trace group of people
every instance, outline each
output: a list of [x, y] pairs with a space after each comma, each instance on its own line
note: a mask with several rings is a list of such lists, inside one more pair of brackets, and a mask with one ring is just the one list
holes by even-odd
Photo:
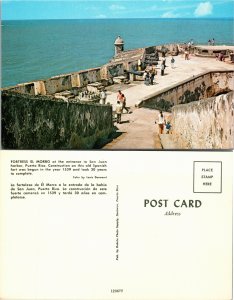
[[125, 95], [120, 91], [122, 90], [119, 90], [117, 96], [116, 112], [117, 118], [117, 123], [121, 124], [121, 116], [123, 112], [124, 109], [127, 113], [130, 113], [129, 108], [127, 108], [126, 103], [126, 99]]
[[191, 48], [194, 44], [194, 42], [192, 38], [187, 44], [188, 48]]
[[162, 112], [161, 110], [158, 116], [158, 120], [156, 121], [155, 122], [156, 125], [158, 122], [159, 130], [159, 134], [163, 134], [164, 130], [164, 126], [165, 126], [166, 132], [166, 134], [169, 134], [171, 132], [172, 124], [171, 126], [170, 121], [166, 121]]
[[208, 45], [210, 45], [214, 46], [215, 44], [215, 39], [213, 38], [214, 39], [209, 39], [208, 41]]
[[[116, 121], [119, 125], [121, 122], [121, 116], [124, 111], [124, 109], [127, 113], [131, 113], [129, 109], [126, 105], [126, 98], [124, 94], [123, 94], [121, 90], [119, 90], [117, 95], [116, 114]], [[145, 85], [153, 85], [154, 83], [154, 79], [157, 74], [156, 66], [152, 65], [149, 65], [146, 69], [143, 76]], [[166, 122], [164, 117], [162, 113], [162, 111], [160, 111], [158, 122], [154, 122], [159, 124], [159, 133], [162, 134], [164, 130], [164, 125], [166, 130], [167, 135], [169, 133], [171, 129], [171, 125], [169, 121]], [[105, 89], [103, 89], [100, 93], [100, 103], [102, 104], [106, 104], [106, 100], [107, 96]], [[164, 74], [164, 71], [166, 67], [166, 60], [165, 55], [162, 59], [160, 70], [161, 70], [161, 76], [165, 75]], [[174, 68], [175, 60], [173, 56], [171, 58], [171, 68]]]
[[[126, 105], [126, 98], [124, 94], [123, 94], [121, 90], [119, 90], [117, 96], [116, 112], [117, 122], [119, 125], [121, 122], [121, 116], [124, 110], [128, 113], [130, 113], [130, 111], [128, 107]], [[159, 134], [163, 134], [164, 130], [164, 126], [166, 130], [166, 134], [170, 134], [172, 125], [171, 127], [170, 121], [166, 121], [162, 112], [161, 110], [158, 116], [158, 120], [154, 122], [157, 124], [158, 122], [159, 130]], [[102, 104], [105, 104], [106, 97], [106, 93], [105, 90], [102, 90], [100, 94]]]
[[[150, 66], [147, 66], [143, 75], [144, 83], [144, 84], [148, 86], [149, 85], [153, 85], [155, 77], [157, 74], [156, 66], [152, 65], [148, 65]], [[162, 57], [162, 59], [160, 67], [161, 76], [164, 76], [164, 72], [166, 67], [166, 58], [164, 57]], [[175, 60], [173, 56], [171, 58], [171, 68], [174, 68]]]
[[152, 65], [149, 65], [145, 70], [144, 75], [143, 73], [143, 77], [145, 85], [153, 85], [154, 79], [157, 74], [156, 66]]

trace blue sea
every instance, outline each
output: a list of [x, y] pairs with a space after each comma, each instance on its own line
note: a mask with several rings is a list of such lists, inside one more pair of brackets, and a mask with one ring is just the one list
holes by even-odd
[[89, 68], [101, 66], [110, 60], [114, 54], [114, 44], [115, 38], [119, 35], [125, 40], [125, 50], [130, 49], [176, 42], [187, 42], [192, 38], [196, 44], [206, 44], [209, 39], [215, 38], [217, 44], [234, 44], [234, 34], [233, 19], [98, 19], [94, 20], [33, 20], [11, 21], [2, 21], [2, 81], [1, 86], [5, 87], [28, 81], [43, 79], [60, 74], [77, 71]]

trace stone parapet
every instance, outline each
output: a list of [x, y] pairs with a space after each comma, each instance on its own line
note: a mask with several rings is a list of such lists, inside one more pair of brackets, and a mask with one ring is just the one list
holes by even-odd
[[21, 94], [9, 91], [2, 91], [2, 147], [5, 149], [92, 149], [100, 139], [105, 139], [113, 131], [112, 110], [112, 106], [106, 105], [79, 103], [66, 102], [56, 99], [51, 96], [34, 96], [27, 94]]
[[133, 70], [137, 70], [138, 66], [138, 60], [141, 60], [143, 64], [146, 57], [146, 53], [150, 54], [149, 53], [157, 51], [161, 53], [163, 49], [167, 49], [168, 53], [173, 54], [178, 54], [179, 49], [177, 44], [169, 44], [165, 45], [161, 45], [149, 47], [123, 51], [117, 56], [108, 63], [100, 67], [83, 70], [76, 72], [54, 76], [50, 78], [19, 84], [15, 86], [4, 88], [1, 90], [8, 90], [15, 91], [19, 93], [23, 93], [34, 95], [49, 95], [68, 90], [74, 87], [84, 87], [88, 84], [100, 81], [104, 79], [109, 80], [114, 77], [123, 75], [125, 70], [129, 71]]
[[161, 90], [148, 96], [140, 101], [137, 105], [139, 107], [143, 107], [155, 109], [161, 109], [166, 111], [170, 111], [171, 107], [175, 105], [188, 103], [213, 96], [219, 94], [234, 90], [234, 71], [215, 71], [215, 70], [211, 72], [202, 73], [196, 76], [191, 77], [181, 82]]
[[173, 137], [179, 147], [185, 149], [233, 149], [234, 145], [234, 93], [233, 91], [226, 94], [219, 95], [219, 96], [182, 105], [174, 106], [172, 110], [172, 119]]
[[101, 78], [104, 79], [108, 80], [114, 77], [120, 76], [124, 74], [124, 64], [120, 62], [121, 63], [109, 63], [103, 66], [102, 67], [100, 73], [101, 71]]
[[205, 57], [211, 57], [215, 58], [218, 54], [223, 53], [224, 56], [226, 57], [230, 55], [231, 52], [232, 54], [234, 50], [234, 46], [222, 45], [214, 45], [216, 46], [208, 45], [198, 45], [194, 46], [194, 52], [196, 56]]

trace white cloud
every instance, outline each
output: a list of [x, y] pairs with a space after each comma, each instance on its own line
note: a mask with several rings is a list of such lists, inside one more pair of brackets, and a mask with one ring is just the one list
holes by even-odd
[[169, 11], [164, 13], [161, 15], [161, 18], [175, 18], [179, 17], [179, 15], [172, 12], [173, 11]]
[[109, 6], [109, 9], [112, 10], [116, 11], [117, 10], [125, 10], [125, 7], [121, 5], [115, 4], [111, 4], [113, 5]]
[[147, 8], [148, 9], [143, 9], [143, 11], [163, 11], [167, 12], [170, 11], [174, 11], [175, 9], [176, 8], [178, 10], [190, 9], [194, 9], [196, 6], [196, 4], [192, 3], [186, 2], [186, 4], [183, 3], [179, 5], [176, 7], [174, 6], [176, 5], [169, 5], [165, 6], [153, 5]]
[[194, 12], [194, 15], [200, 17], [198, 16], [203, 16], [212, 14], [212, 11], [213, 7], [211, 3], [209, 2], [202, 2], [201, 4], [200, 2]]

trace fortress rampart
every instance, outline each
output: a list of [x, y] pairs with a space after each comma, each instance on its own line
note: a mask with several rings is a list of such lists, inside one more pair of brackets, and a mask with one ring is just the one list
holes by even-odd
[[183, 104], [214, 96], [222, 93], [226, 93], [234, 89], [234, 71], [212, 71], [214, 72], [203, 73], [197, 76], [188, 78], [187, 80], [183, 81], [178, 84], [171, 86], [160, 91], [147, 96], [147, 98], [141, 100], [137, 105], [139, 107], [143, 107], [155, 109], [169, 110], [174, 105]]
[[38, 96], [34, 96], [26, 94], [21, 94], [10, 91], [2, 91], [2, 146], [6, 149], [91, 149], [102, 139], [107, 137], [113, 130], [112, 111], [112, 107], [109, 105], [65, 102], [52, 97]]
[[107, 81], [112, 77], [122, 75], [124, 74], [124, 68], [123, 63], [118, 63], [114, 64], [107, 64], [102, 67], [98, 68], [94, 68], [72, 73], [68, 74], [64, 74], [52, 77], [47, 79], [24, 83], [14, 86], [2, 89], [4, 90], [13, 91], [20, 93], [34, 95], [52, 95], [58, 92], [69, 90], [76, 87], [80, 87], [81, 88], [86, 86], [91, 83], [97, 82], [101, 82], [102, 80]]
[[184, 149], [233, 149], [234, 145], [234, 124], [233, 120], [234, 110], [234, 91], [215, 97], [186, 104], [174, 106], [172, 109], [172, 118], [173, 138], [180, 147]]
[[3, 90], [7, 90], [34, 95], [51, 95], [55, 93], [60, 92], [71, 89], [75, 87], [86, 87], [88, 84], [97, 82], [106, 81], [105, 85], [114, 77], [120, 76], [124, 75], [125, 70], [129, 71], [137, 67], [137, 63], [140, 58], [144, 63], [146, 56], [158, 50], [160, 56], [163, 50], [167, 49], [169, 53], [173, 53], [178, 54], [178, 46], [175, 44], [169, 44], [167, 45], [153, 46], [149, 47], [125, 51], [121, 52], [106, 64], [102, 66], [98, 67], [60, 75], [45, 79], [37, 80], [30, 82], [18, 84], [14, 86], [1, 89]]

